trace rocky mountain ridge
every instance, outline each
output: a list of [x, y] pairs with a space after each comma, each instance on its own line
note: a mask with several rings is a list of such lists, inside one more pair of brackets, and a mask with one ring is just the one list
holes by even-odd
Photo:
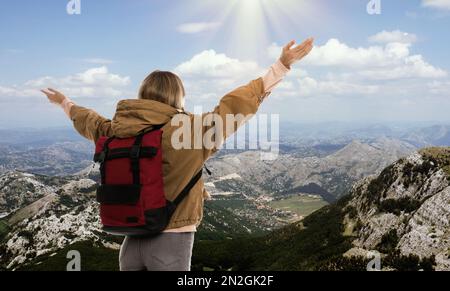
[[380, 254], [382, 270], [400, 270], [407, 271], [430, 270], [450, 270], [450, 148], [427, 148], [399, 160], [386, 168], [378, 175], [364, 178], [353, 186], [349, 194], [338, 201], [315, 212], [301, 221], [275, 231], [263, 237], [212, 243], [200, 243], [194, 254], [194, 265], [196, 270], [208, 269], [223, 270], [353, 270], [365, 271], [375, 252]]
[[424, 258], [433, 256], [436, 261], [437, 270], [450, 270], [450, 148], [429, 148], [402, 159], [387, 168], [377, 177], [369, 177], [354, 185], [351, 195], [352, 199], [345, 208], [349, 213], [345, 221], [347, 234], [355, 235], [354, 248], [348, 251], [348, 255], [377, 249], [385, 253], [396, 251], [405, 256], [414, 255]]

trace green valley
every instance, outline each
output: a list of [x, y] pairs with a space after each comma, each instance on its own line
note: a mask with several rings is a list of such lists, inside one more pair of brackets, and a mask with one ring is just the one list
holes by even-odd
[[299, 195], [297, 196], [293, 196], [285, 199], [275, 200], [269, 203], [270, 206], [274, 208], [286, 211], [290, 211], [298, 215], [298, 218], [302, 219], [307, 216], [321, 208], [329, 204], [321, 198], [317, 196], [305, 195]]

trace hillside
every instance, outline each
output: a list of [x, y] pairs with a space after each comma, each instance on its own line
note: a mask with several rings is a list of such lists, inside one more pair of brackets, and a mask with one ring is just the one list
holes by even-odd
[[36, 179], [34, 175], [16, 172], [10, 172], [10, 173], [0, 176], [0, 218], [1, 218], [10, 213], [30, 204], [43, 197], [52, 193], [54, 190], [51, 186], [47, 185]]
[[224, 270], [365, 270], [368, 261], [367, 252], [377, 250], [382, 254], [382, 267], [386, 270], [450, 270], [450, 148], [430, 148], [411, 155], [386, 168], [380, 175], [364, 179], [354, 186], [350, 194], [335, 204], [325, 207], [309, 216], [303, 221], [281, 229], [261, 238], [255, 238], [217, 242], [201, 242], [196, 246], [193, 261], [196, 270], [210, 269]]
[[67, 178], [63, 179], [44, 177], [21, 173], [9, 173], [2, 178], [9, 179], [9, 184], [20, 185], [25, 176], [27, 183], [44, 185], [48, 191], [41, 197], [28, 196], [30, 204], [12, 212], [1, 220], [6, 230], [1, 236], [0, 255], [0, 265], [4, 268], [13, 269], [41, 255], [50, 254], [54, 251], [67, 246], [71, 244], [88, 240], [116, 250], [119, 246], [114, 239], [106, 236], [100, 231], [97, 208], [93, 194], [95, 182], [87, 179], [71, 180]]
[[[109, 236], [102, 232], [98, 212], [98, 206], [95, 200], [95, 192], [96, 182], [84, 176], [53, 177], [17, 172], [8, 172], [0, 177], [0, 210], [3, 214], [0, 218], [0, 269], [32, 268], [37, 262], [46, 261], [51, 257], [59, 253], [71, 245], [75, 244], [95, 246], [99, 252], [118, 251], [122, 238]], [[265, 234], [273, 225], [276, 220], [275, 211], [269, 208], [265, 210], [260, 208], [256, 202], [243, 200], [238, 207], [230, 205], [228, 199], [222, 200], [213, 201], [206, 201], [205, 206], [205, 215], [203, 223], [197, 234], [197, 239], [203, 239], [214, 240]], [[233, 209], [244, 212], [246, 208], [249, 214], [267, 211], [264, 215], [253, 217], [253, 215], [241, 215], [234, 213]], [[229, 200], [233, 203], [239, 200]]]
[[[311, 214], [302, 221], [287, 226], [267, 234], [267, 230], [275, 226], [264, 218], [276, 214], [279, 220], [285, 214], [265, 208], [262, 197], [250, 195], [254, 185], [246, 185], [244, 178], [237, 173], [211, 179], [207, 186], [212, 190], [213, 200], [206, 203], [205, 220], [198, 234], [194, 250], [193, 269], [238, 270], [364, 270], [367, 263], [366, 255], [369, 250], [379, 250], [383, 255], [382, 265], [386, 269], [412, 270], [425, 269], [449, 270], [450, 172], [450, 148], [431, 148], [410, 155], [389, 166], [378, 175], [365, 178], [354, 185], [348, 196]], [[100, 253], [105, 258], [116, 258], [120, 239], [105, 236], [99, 229], [97, 209], [93, 197], [95, 182], [84, 175], [69, 177], [51, 177], [15, 172], [10, 172], [0, 177], [2, 197], [11, 197], [8, 203], [4, 203], [3, 210], [7, 215], [0, 220], [0, 268], [56, 270], [64, 260], [64, 250], [73, 245], [88, 249], [93, 257]], [[112, 265], [98, 265], [98, 261], [92, 261], [85, 269], [111, 269]], [[301, 191], [321, 190], [312, 184]], [[335, 153], [346, 157], [348, 148]], [[31, 185], [40, 191], [26, 191]], [[262, 216], [254, 215], [268, 211]]]

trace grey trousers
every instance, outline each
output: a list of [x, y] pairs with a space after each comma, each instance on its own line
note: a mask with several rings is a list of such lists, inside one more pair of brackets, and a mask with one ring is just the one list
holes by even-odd
[[138, 238], [126, 237], [121, 247], [119, 258], [120, 266], [120, 271], [190, 271], [191, 265], [191, 259], [195, 233], [163, 233], [155, 237], [149, 238]]

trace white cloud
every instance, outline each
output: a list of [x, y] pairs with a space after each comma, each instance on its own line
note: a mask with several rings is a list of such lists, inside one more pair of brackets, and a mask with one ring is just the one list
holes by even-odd
[[291, 81], [284, 81], [280, 83], [279, 83], [276, 88], [279, 90], [291, 90], [295, 89], [295, 86], [293, 82]]
[[378, 85], [369, 85], [354, 83], [346, 81], [338, 80], [317, 80], [311, 77], [306, 77], [299, 80], [298, 94], [302, 96], [310, 96], [333, 95], [341, 96], [344, 95], [346, 96], [351, 95], [369, 95], [373, 94], [378, 93], [380, 89]]
[[412, 34], [398, 30], [391, 31], [387, 31], [383, 31], [378, 33], [370, 37], [369, 36], [369, 41], [375, 43], [404, 43], [411, 44], [416, 42], [418, 37], [414, 34]]
[[305, 64], [319, 66], [330, 66], [353, 67], [380, 66], [386, 63], [386, 53], [382, 47], [352, 48], [336, 39], [330, 39], [324, 46], [316, 46], [309, 56], [305, 60]]
[[206, 50], [196, 55], [190, 60], [181, 64], [175, 68], [175, 71], [181, 75], [188, 76], [198, 76], [212, 78], [238, 78], [243, 75], [248, 75], [253, 73], [257, 73], [260, 69], [257, 63], [252, 61], [242, 61], [228, 57], [224, 54], [217, 53], [213, 50]]
[[30, 96], [34, 94], [35, 92], [35, 90], [25, 89], [20, 90], [15, 86], [8, 87], [0, 86], [0, 97], [4, 96], [5, 97], [13, 97], [26, 96]]
[[332, 66], [356, 68], [378, 67], [395, 66], [400, 64], [410, 54], [409, 49], [410, 44], [398, 43], [389, 43], [384, 46], [375, 46], [354, 48], [345, 44], [336, 39], [330, 39], [325, 45], [316, 47], [305, 60], [305, 64], [316, 66]]
[[60, 78], [48, 76], [30, 80], [19, 86], [15, 85], [14, 86], [0, 87], [0, 97], [33, 97], [40, 96], [42, 93], [38, 91], [43, 88], [52, 87], [57, 89], [70, 96], [75, 97], [118, 97], [123, 93], [122, 89], [130, 84], [130, 78], [110, 73], [107, 67], [103, 66], [102, 67], [92, 68], [80, 73]]
[[[324, 100], [330, 98], [351, 103], [353, 99], [362, 104], [369, 100], [379, 100], [382, 104], [402, 100], [416, 99], [431, 94], [443, 94], [448, 91], [447, 72], [427, 62], [423, 55], [410, 53], [413, 46], [418, 39], [416, 35], [397, 31], [383, 31], [367, 39], [375, 44], [358, 47], [353, 47], [337, 39], [331, 39], [322, 45], [316, 46], [310, 55], [306, 58], [288, 74], [285, 81], [279, 85], [269, 99], [288, 98], [293, 101], [304, 96], [303, 100], [308, 100], [312, 97]], [[180, 64], [175, 70], [182, 78], [186, 86], [188, 95], [201, 102], [208, 100], [216, 102], [221, 95], [257, 77], [261, 76], [266, 72], [266, 68], [260, 68], [256, 62], [234, 59], [224, 54], [220, 54], [213, 50], [206, 50], [194, 56], [189, 60]], [[267, 50], [269, 56], [274, 60], [278, 58], [282, 48], [276, 44], [272, 44]]]
[[[381, 46], [374, 46], [366, 48], [353, 48], [341, 42], [337, 39], [332, 38], [323, 45], [321, 46], [315, 46], [311, 53], [302, 61], [304, 65], [319, 66], [353, 67], [382, 66], [388, 64], [393, 57], [397, 57], [401, 54], [405, 55], [410, 54], [407, 45], [397, 45], [395, 46], [390, 44], [385, 48]], [[273, 58], [278, 58], [281, 51], [282, 47], [272, 43], [268, 50], [269, 55]]]
[[[315, 47], [309, 56], [303, 60], [303, 65], [307, 66], [326, 67], [333, 67], [337, 70], [351, 70], [352, 73], [371, 79], [393, 80], [407, 78], [442, 78], [447, 76], [448, 74], [445, 70], [435, 67], [427, 62], [422, 55], [417, 55], [411, 54], [410, 47], [417, 38], [412, 34], [406, 34], [399, 31], [389, 32], [384, 31], [370, 38], [373, 41], [382, 42], [386, 44], [366, 47], [360, 47], [354, 48], [336, 39], [330, 39], [324, 45]], [[274, 44], [268, 48], [268, 54], [273, 58], [277, 58], [281, 47]]]
[[[225, 93], [240, 85], [244, 84], [251, 80], [261, 76], [266, 72], [266, 69], [260, 68], [255, 62], [238, 60], [229, 57], [224, 54], [219, 54], [212, 50], [207, 50], [196, 55], [190, 60], [179, 65], [175, 70], [183, 79], [188, 92], [188, 96], [195, 96], [196, 99], [205, 100], [216, 100], [220, 97], [218, 94]], [[322, 95], [336, 95], [341, 96], [346, 95], [365, 94], [373, 94], [379, 91], [379, 85], [352, 83], [352, 80], [339, 80], [331, 76], [324, 80], [319, 80], [309, 76], [308, 72], [303, 69], [298, 68], [294, 68], [289, 74], [287, 79], [278, 85], [271, 98], [277, 98]], [[272, 49], [277, 50], [273, 46]]]
[[242, 61], [217, 52], [213, 50], [206, 50], [195, 55], [189, 60], [178, 65], [174, 70], [183, 80], [189, 96], [194, 96], [196, 100], [200, 99], [205, 100], [217, 101], [218, 94], [224, 94], [235, 88], [261, 76], [264, 71], [260, 68], [256, 62], [250, 61]]
[[422, 3], [423, 6], [428, 7], [439, 9], [450, 10], [450, 0], [423, 0]]
[[122, 77], [116, 74], [111, 74], [106, 66], [101, 66], [103, 67], [98, 67], [89, 69], [81, 73], [60, 78], [50, 77], [44, 77], [32, 80], [25, 83], [26, 86], [37, 87], [50, 86], [66, 86], [73, 87], [77, 86], [84, 87], [120, 87], [127, 86], [130, 82], [130, 77]]
[[425, 79], [442, 78], [447, 76], [447, 72], [441, 69], [434, 67], [425, 61], [421, 55], [414, 55], [405, 59], [403, 64], [399, 66], [382, 69], [360, 71], [362, 72], [358, 73], [368, 79], [383, 80], [407, 79], [410, 78], [421, 78]]
[[177, 31], [181, 33], [190, 34], [195, 34], [203, 32], [210, 31], [214, 30], [221, 26], [221, 22], [195, 22], [193, 23], [186, 23], [182, 24], [177, 27]]

